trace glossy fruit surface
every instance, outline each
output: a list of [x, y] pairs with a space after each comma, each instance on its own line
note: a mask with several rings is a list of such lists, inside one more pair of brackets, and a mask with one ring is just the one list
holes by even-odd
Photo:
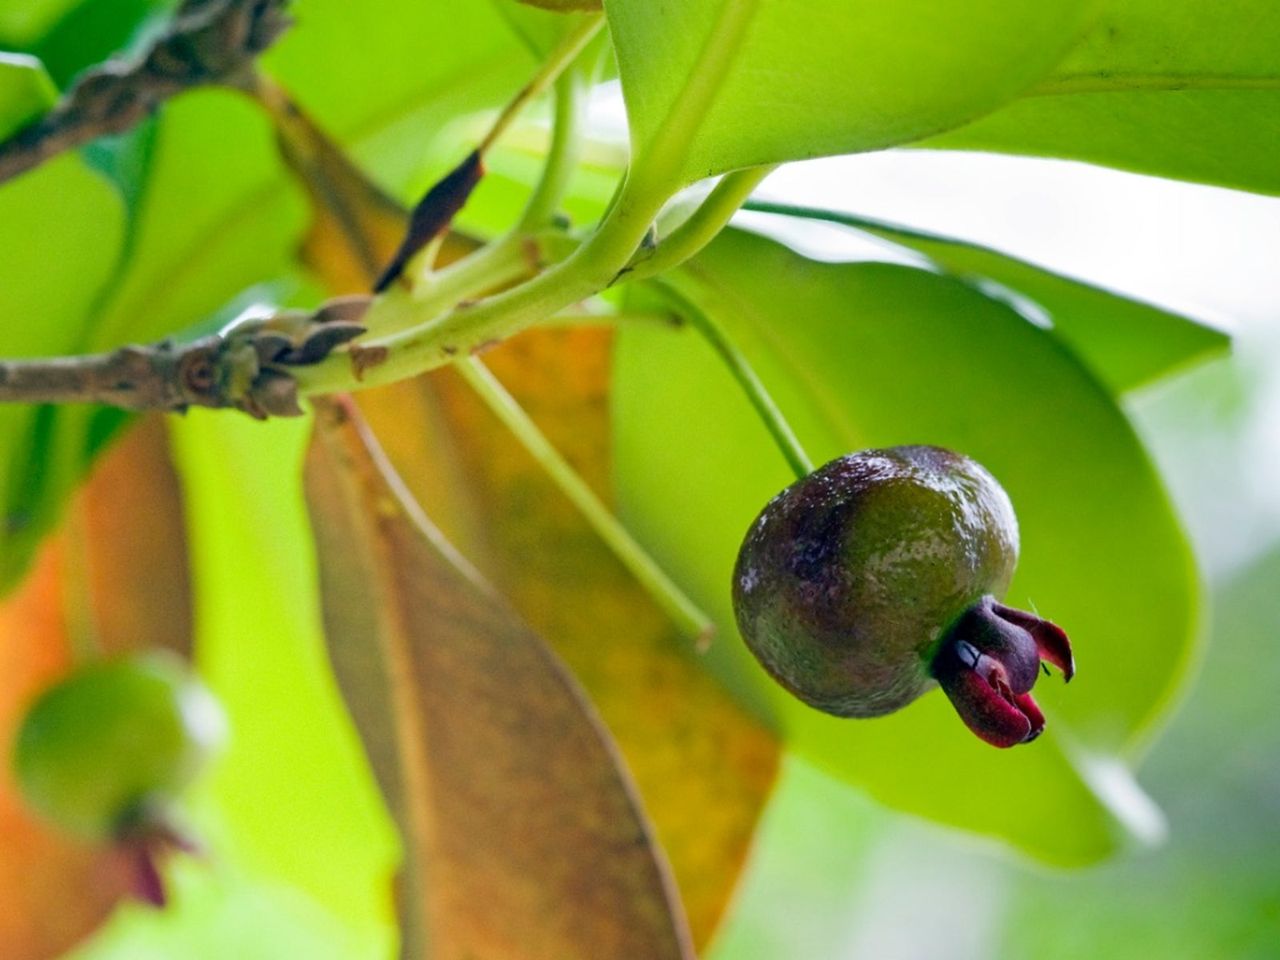
[[[952, 451], [930, 446], [905, 446], [854, 453], [834, 460], [781, 492], [766, 505], [747, 533], [734, 572], [733, 595], [737, 621], [744, 640], [768, 672], [793, 694], [815, 707], [838, 716], [875, 717], [900, 709], [941, 681], [967, 724], [986, 740], [1004, 746], [1035, 737], [1044, 724], [1028, 695], [1042, 656], [1063, 666], [1071, 659], [1064, 634], [1049, 656], [1040, 650], [1051, 623], [993, 603], [1006, 590], [1018, 558], [1018, 529], [1011, 502], [995, 478], [975, 461]], [[1025, 623], [1005, 618], [1003, 611], [1030, 619]]]
[[151, 654], [87, 665], [44, 692], [28, 711], [16, 740], [12, 763], [24, 797], [33, 808], [64, 828], [89, 837], [117, 839], [134, 828], [143, 829], [153, 811], [162, 811], [195, 776], [224, 736], [225, 722], [221, 709], [206, 688], [192, 677], [180, 661], [167, 655]]

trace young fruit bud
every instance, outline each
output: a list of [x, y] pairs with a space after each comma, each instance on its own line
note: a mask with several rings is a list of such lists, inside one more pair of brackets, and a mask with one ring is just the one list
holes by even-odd
[[171, 811], [181, 791], [196, 777], [225, 735], [225, 720], [219, 704], [176, 657], [154, 653], [87, 665], [45, 691], [30, 708], [17, 735], [12, 766], [24, 798], [32, 808], [67, 831], [126, 847], [135, 855], [137, 895], [152, 902], [164, 902], [154, 856], [173, 848], [190, 846], [171, 821]]
[[1044, 659], [1060, 668], [1068, 680], [1075, 671], [1069, 641], [1058, 627], [1033, 615], [997, 604], [1012, 576], [1018, 553], [1017, 522], [1007, 494], [983, 467], [961, 454], [928, 445], [858, 452], [834, 460], [775, 496], [752, 524], [737, 558], [733, 594], [737, 622], [745, 642], [777, 682], [810, 705], [841, 717], [873, 717], [896, 711], [940, 683], [968, 727], [986, 741], [1002, 748], [1033, 739], [1044, 729], [1044, 717], [1029, 693]]

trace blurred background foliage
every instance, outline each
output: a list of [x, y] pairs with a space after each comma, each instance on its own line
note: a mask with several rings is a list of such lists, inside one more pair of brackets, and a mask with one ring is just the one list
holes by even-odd
[[[1125, 395], [1120, 405], [1157, 461], [1208, 580], [1207, 642], [1185, 701], [1141, 762], [1137, 779], [1168, 818], [1165, 841], [1148, 848], [1124, 839], [1103, 808], [1137, 810], [1151, 841], [1160, 821], [1122, 767], [1105, 803], [1090, 797], [1052, 739], [1022, 758], [966, 753], [962, 730], [939, 701], [844, 738], [765, 690], [718, 643], [712, 669], [765, 723], [808, 744], [786, 758], [736, 901], [709, 954], [715, 960], [777, 960], [798, 957], [1275, 957], [1280, 949], [1280, 725], [1272, 706], [1280, 668], [1264, 654], [1280, 616], [1279, 431], [1277, 285], [1251, 270], [1194, 269], [1216, 231], [1227, 248], [1280, 242], [1278, 201], [1255, 197], [1246, 217], [1224, 191], [1167, 185], [1166, 204], [1195, 206], [1199, 219], [1163, 218], [1165, 236], [1143, 233], [1140, 181], [1121, 174], [1072, 181], [1065, 166], [1021, 177], [1033, 162], [890, 154], [861, 165], [796, 168], [769, 181], [771, 198], [851, 209], [1030, 253], [1028, 259], [1121, 288], [1171, 308], [1239, 323], [1236, 352]], [[162, 916], [126, 905], [75, 960], [245, 957], [372, 958], [386, 956], [394, 937], [385, 883], [397, 846], [322, 655], [310, 541], [297, 474], [308, 426], [194, 414], [171, 427], [194, 569], [196, 662], [232, 715], [235, 745], [192, 801], [190, 813], [212, 856], [175, 864], [176, 905]], [[98, 348], [221, 323], [248, 302], [313, 302], [320, 294], [293, 256], [306, 224], [306, 203], [278, 158], [265, 117], [234, 92], [187, 93], [134, 132], [64, 158], [0, 191], [6, 311], [43, 320], [41, 326], [6, 324], [0, 355], [31, 355]], [[1111, 437], [1127, 514], [1149, 516], [1145, 537], [1089, 555], [1084, 537], [1069, 562], [1053, 555], [1049, 535], [1025, 553], [1033, 599], [1056, 593], [1099, 636], [1113, 608], [1124, 632], [1084, 702], [1044, 686], [1049, 706], [1131, 760], [1193, 650], [1194, 598], [1178, 533], [1112, 396], [1218, 346], [1200, 327], [1173, 326], [1157, 363], [1141, 355], [1142, 336], [1175, 319], [1070, 287], [968, 248], [909, 241], [952, 273], [976, 272], [1114, 324], [1061, 331], [1092, 371], [1001, 301], [917, 269], [922, 261], [808, 223], [805, 234], [748, 216], [742, 222], [788, 241], [816, 260], [889, 260], [899, 267], [826, 267], [742, 234], [719, 245], [764, 247], [795, 276], [909, 277], [894, 299], [915, 302], [914, 318], [963, 304], [1009, 329], [1005, 363], [1038, 357], [1092, 413], [1087, 429], [1034, 390], [1035, 371], [1022, 371], [1010, 397], [1041, 412], [1033, 458], [975, 421], [950, 425], [953, 438], [1004, 464], [1033, 528], [1071, 498], [1069, 480], [1090, 472], [1086, 460], [1038, 492], [1034, 477], [1051, 466], [1054, 441]], [[408, 202], [452, 165], [483, 127], [483, 116], [528, 78], [543, 21], [524, 11], [521, 38], [499, 0], [449, 4], [297, 0], [295, 28], [263, 64], [389, 193]], [[146, 41], [176, 4], [159, 0], [0, 0], [0, 47], [41, 60], [6, 59], [0, 124], [10, 130], [39, 111], [86, 66]], [[15, 579], [93, 456], [122, 423], [117, 415], [6, 410], [0, 416], [8, 536], [0, 579]], [[1234, 95], [1153, 115], [1177, 128], [1211, 112], [1229, 149], [1155, 164], [1157, 170], [1274, 192], [1272, 126], [1250, 121], [1257, 103]], [[827, 423], [805, 377], [779, 372], [773, 384], [823, 457], [854, 443], [890, 441], [913, 424], [982, 413], [939, 390], [923, 412], [841, 387], [865, 424]], [[461, 225], [487, 236], [504, 225], [536, 171], [547, 128], [536, 115], [497, 151]], [[938, 143], [940, 147], [1062, 152], [1048, 132], [1097, 128], [1097, 103], [1086, 96], [1066, 118], [1024, 102]], [[567, 208], [587, 223], [607, 200], [624, 152], [616, 86], [597, 115], [597, 133]], [[1000, 828], [984, 797], [923, 794], [920, 770], [953, 769], [980, 784], [984, 768], [1002, 779], [1004, 811], [1025, 803], [1025, 820]], [[660, 476], [644, 478], [644, 437], [623, 455], [622, 505], [660, 554], [663, 530], [644, 509], [666, 493]], [[1003, 847], [893, 812], [870, 798], [1004, 838], [1053, 862], [1085, 862], [1120, 847], [1111, 861], [1073, 872], [1036, 865]], [[692, 535], [667, 558], [718, 614], [717, 563], [691, 551]], [[643, 365], [645, 338], [698, 363], [667, 331], [631, 333], [621, 377]], [[1102, 136], [1094, 160], [1135, 167], [1128, 127]], [[1271, 63], [1259, 29], [1237, 55], [1242, 78]], [[780, 464], [760, 463], [736, 479], [766, 490], [786, 481]], [[893, 323], [887, 285], [877, 285], [859, 306]], [[939, 729], [953, 736], [932, 760], [896, 748], [929, 742]], [[698, 391], [702, 375], [669, 365], [671, 390]], [[1193, 253], [1144, 275], [1142, 265], [1179, 248], [1177, 228]], [[1109, 274], [1079, 248], [1105, 249], [1118, 237]], [[1231, 37], [1215, 32], [1197, 50], [1207, 64]], [[1082, 648], [1080, 689], [1102, 659]], [[632, 409], [631, 429], [673, 424]], [[1145, 70], [1153, 51], [1138, 44], [1124, 62]], [[862, 736], [879, 759], [865, 764], [849, 745]], [[614, 408], [645, 402], [644, 388], [625, 389]], [[711, 250], [702, 270], [740, 268]], [[1088, 66], [1100, 53], [1086, 44], [1072, 62]], [[1149, 3], [1117, 4], [1140, 20]], [[1158, 570], [1157, 583], [1134, 583], [1142, 569]], [[1091, 520], [1104, 538], [1105, 501]], [[1077, 579], [1054, 578], [1059, 559]]]

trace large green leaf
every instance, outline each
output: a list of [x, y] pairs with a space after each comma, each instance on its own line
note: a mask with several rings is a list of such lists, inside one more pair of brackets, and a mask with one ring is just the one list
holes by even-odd
[[1189, 552], [1145, 453], [1111, 397], [1053, 337], [1005, 306], [950, 278], [890, 264], [815, 264], [764, 238], [730, 231], [687, 268], [679, 288], [731, 330], [818, 462], [861, 447], [927, 442], [962, 450], [987, 465], [1008, 489], [1021, 519], [1023, 558], [1008, 597], [1013, 605], [1040, 611], [1068, 627], [1077, 647], [1081, 674], [1069, 688], [1045, 681], [1036, 690], [1050, 717], [1049, 735], [1031, 747], [997, 753], [967, 734], [944, 697], [934, 694], [893, 716], [873, 721], [840, 721], [807, 708], [772, 683], [736, 639], [730, 607], [730, 573], [740, 540], [759, 508], [791, 479], [767, 434], [725, 371], [701, 342], [659, 330], [627, 329], [621, 338], [617, 376], [617, 474], [624, 511], [641, 535], [722, 624], [725, 636], [708, 657], [707, 664], [808, 758], [898, 808], [1005, 839], [1041, 857], [1066, 864], [1097, 859], [1114, 847], [1114, 814], [1140, 832], [1156, 828], [1147, 802], [1117, 758], [1129, 756], [1161, 711], [1185, 667], [1196, 623], [1196, 583]]
[[1012, 97], [1049, 70], [1085, 26], [1093, 5], [1085, 0], [1050, 0], [1034, 3], [976, 0], [961, 5], [941, 0], [907, 0], [889, 4], [843, 0], [697, 0], [665, 4], [644, 0], [606, 0], [605, 6], [617, 54], [637, 167], [661, 186], [675, 186], [726, 170], [808, 157], [878, 149], [945, 130], [975, 118]]
[[540, 59], [549, 53], [568, 32], [581, 24], [585, 18], [596, 14], [580, 9], [567, 9], [563, 10], [543, 9], [520, 0], [490, 0], [494, 8], [532, 53]]
[[51, 106], [56, 99], [57, 91], [39, 60], [22, 54], [0, 53], [0, 138], [7, 137], [37, 117]]
[[1273, 194], [1280, 193], [1280, 6], [1270, 0], [1231, 0], [1215, 3], [1186, 0], [1118, 0], [1112, 3], [1081, 44], [1044, 80], [1023, 97], [971, 125], [928, 141], [928, 145], [1073, 158], [1141, 172]]
[[20, 45], [32, 42], [44, 34], [65, 14], [77, 6], [83, 0], [6, 0], [0, 3], [0, 37], [6, 45]]
[[960, 278], [988, 295], [1011, 300], [1018, 308], [1044, 313], [1036, 319], [1047, 324], [1116, 394], [1141, 386], [1193, 361], [1227, 349], [1230, 341], [1226, 334], [1188, 318], [1068, 277], [988, 247], [840, 212], [752, 201], [746, 206], [751, 210], [784, 214], [845, 225], [925, 255], [938, 269]]

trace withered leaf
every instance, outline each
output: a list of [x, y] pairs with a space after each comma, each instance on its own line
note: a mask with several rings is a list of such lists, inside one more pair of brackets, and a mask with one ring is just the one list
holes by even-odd
[[70, 523], [76, 525], [97, 643], [108, 654], [165, 647], [187, 657], [191, 652], [193, 617], [189, 561], [180, 482], [170, 456], [167, 432], [162, 414], [150, 414], [132, 425], [98, 461], [72, 506]]
[[[672, 863], [697, 946], [708, 942], [729, 900], [776, 773], [779, 749], [775, 736], [744, 712], [697, 662], [697, 654], [536, 463], [457, 375], [444, 370], [430, 377], [360, 394], [359, 401], [406, 482], [450, 536], [514, 605], [524, 619], [557, 650], [585, 686], [621, 748]], [[485, 360], [552, 441], [605, 500], [611, 500], [608, 404], [611, 334], [604, 329], [534, 330], [486, 354]]]
[[408, 957], [441, 960], [594, 960], [692, 957], [679, 903], [627, 776], [605, 730], [559, 661], [456, 553], [408, 497], [348, 401], [321, 402], [306, 466], [308, 500], [317, 542], [327, 638], [337, 675], [407, 848], [400, 893]]

